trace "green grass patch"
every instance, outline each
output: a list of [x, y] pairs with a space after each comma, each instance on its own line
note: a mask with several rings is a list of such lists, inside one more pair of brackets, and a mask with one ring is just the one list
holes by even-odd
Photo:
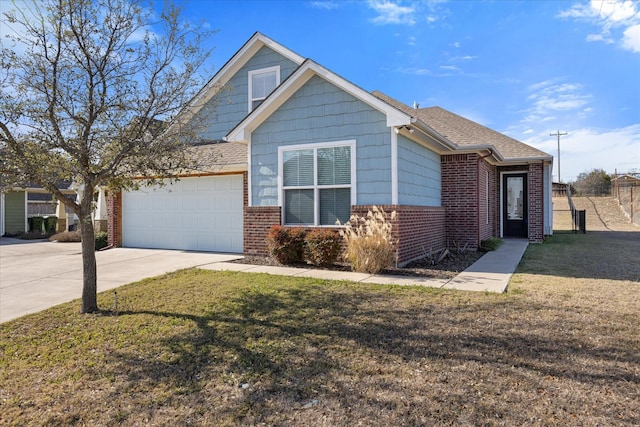
[[576, 262], [586, 253], [605, 244], [633, 250], [633, 240], [604, 242], [599, 235], [555, 235], [544, 244], [530, 246], [512, 282], [515, 291], [502, 295], [356, 283], [258, 274], [185, 270], [118, 288], [118, 313], [114, 312], [113, 291], [99, 294], [100, 314], [78, 315], [76, 301], [0, 325], [0, 425], [329, 425], [472, 425], [480, 420], [488, 425], [632, 425], [640, 423], [640, 368], [637, 357], [640, 341], [637, 323], [639, 283], [625, 278], [635, 273], [608, 273], [606, 279], [580, 277], [560, 259]]

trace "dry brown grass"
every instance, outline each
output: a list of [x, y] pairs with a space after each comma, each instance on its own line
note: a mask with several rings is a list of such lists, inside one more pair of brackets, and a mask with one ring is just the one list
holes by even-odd
[[[640, 325], [638, 321], [640, 281], [640, 233], [627, 232], [627, 238], [618, 238], [621, 233], [597, 232], [585, 234], [559, 233], [543, 245], [530, 246], [505, 295], [356, 284], [277, 276], [187, 270], [119, 288], [120, 314], [77, 315], [75, 302], [0, 325], [0, 425], [212, 425], [381, 426], [465, 425], [544, 426], [640, 426]], [[113, 294], [100, 295], [101, 306], [111, 307]]]

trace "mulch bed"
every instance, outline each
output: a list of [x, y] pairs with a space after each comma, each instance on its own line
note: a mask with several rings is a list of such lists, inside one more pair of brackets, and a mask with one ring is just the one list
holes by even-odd
[[[470, 266], [484, 254], [483, 252], [469, 250], [460, 252], [453, 250], [440, 262], [434, 263], [427, 257], [413, 261], [403, 267], [392, 267], [384, 270], [379, 274], [388, 275], [396, 275], [445, 279], [451, 279]], [[246, 256], [232, 262], [256, 265], [283, 266], [272, 257]], [[339, 263], [325, 267], [314, 266], [311, 264], [296, 264], [287, 266], [296, 267], [326, 269], [338, 271], [351, 271], [351, 267], [346, 263]]]

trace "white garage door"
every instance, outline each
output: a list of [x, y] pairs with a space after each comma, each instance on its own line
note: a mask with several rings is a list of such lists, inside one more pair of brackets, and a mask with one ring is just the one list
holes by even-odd
[[242, 175], [226, 175], [221, 176], [184, 178], [174, 183], [163, 187], [145, 188], [130, 192], [123, 192], [122, 205], [122, 231], [123, 247], [154, 248], [242, 253], [243, 248], [243, 186]]

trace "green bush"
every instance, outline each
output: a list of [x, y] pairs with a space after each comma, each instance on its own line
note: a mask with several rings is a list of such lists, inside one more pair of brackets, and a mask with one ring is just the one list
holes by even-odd
[[350, 263], [354, 271], [372, 274], [378, 273], [393, 264], [396, 258], [394, 244], [392, 238], [392, 226], [390, 220], [395, 219], [395, 211], [388, 216], [383, 209], [373, 206], [364, 218], [354, 214], [339, 233], [345, 240], [346, 247], [345, 257]]
[[318, 228], [307, 233], [305, 240], [305, 256], [306, 260], [315, 265], [322, 266], [327, 266], [335, 263], [340, 253], [342, 240], [339, 234], [333, 230]]
[[108, 246], [108, 233], [104, 231], [100, 231], [95, 233], [95, 250], [99, 250], [103, 248]]
[[302, 262], [304, 254], [304, 245], [305, 231], [300, 227], [285, 227], [278, 225], [271, 228], [267, 236], [267, 246], [270, 253], [276, 260], [282, 264], [292, 264]]

